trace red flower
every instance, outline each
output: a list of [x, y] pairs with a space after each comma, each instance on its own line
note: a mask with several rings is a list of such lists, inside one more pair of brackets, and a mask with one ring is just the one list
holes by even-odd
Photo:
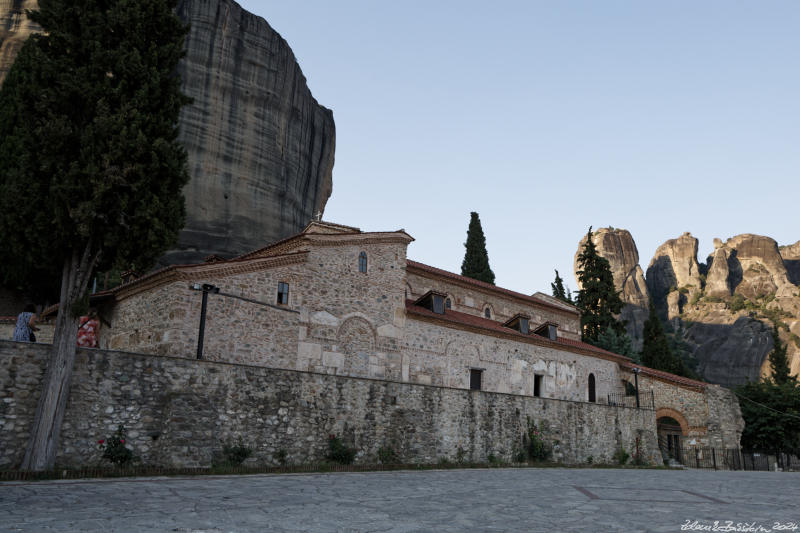
[[125, 440], [124, 439], [120, 439], [120, 443], [123, 443], [124, 445]]
[[102, 440], [98, 440], [98, 444], [103, 444], [105, 442], [104, 439], [100, 439]]
[[332, 440], [336, 438], [335, 435], [336, 434], [329, 434], [329, 439]]

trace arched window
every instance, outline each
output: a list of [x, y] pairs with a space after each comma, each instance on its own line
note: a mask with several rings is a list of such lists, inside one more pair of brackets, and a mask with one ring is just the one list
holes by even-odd
[[445, 304], [446, 309], [451, 309], [452, 305], [451, 299], [446, 297]]
[[362, 251], [359, 255], [358, 264], [358, 268], [359, 272], [363, 273], [367, 273], [367, 256], [366, 252]]
[[490, 319], [492, 318], [492, 315], [491, 308], [487, 306], [484, 311], [484, 314], [485, 318]]
[[596, 389], [595, 376], [590, 372], [588, 380], [588, 401], [594, 403], [596, 402]]

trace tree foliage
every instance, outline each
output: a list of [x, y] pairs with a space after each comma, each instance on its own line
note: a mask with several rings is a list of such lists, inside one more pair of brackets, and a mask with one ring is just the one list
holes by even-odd
[[787, 345], [780, 340], [778, 325], [773, 325], [772, 337], [773, 343], [773, 349], [768, 356], [772, 375], [771, 380], [780, 386], [791, 381], [796, 381], [796, 376], [791, 376], [787, 354]]
[[786, 353], [788, 348], [779, 338], [779, 331], [776, 324], [773, 328], [773, 348], [768, 357], [772, 373], [771, 377], [762, 379], [758, 382], [749, 382], [736, 389], [745, 425], [741, 442], [743, 447], [751, 449], [769, 450], [794, 449], [800, 448], [800, 384], [797, 380], [797, 376], [791, 376]]
[[800, 387], [795, 380], [780, 385], [768, 379], [757, 382], [750, 382], [737, 388], [736, 392], [740, 399], [740, 406], [745, 425], [742, 435], [741, 444], [743, 448], [766, 450], [795, 449], [800, 448]]
[[40, 469], [52, 466], [66, 395], [58, 392], [67, 389], [75, 354], [76, 303], [84, 299], [91, 274], [97, 268], [104, 270], [116, 265], [146, 270], [175, 240], [184, 220], [182, 188], [188, 180], [185, 149], [177, 142], [179, 111], [189, 100], [181, 94], [175, 67], [183, 54], [183, 40], [187, 29], [174, 12], [176, 0], [39, 0], [39, 9], [29, 15], [44, 31], [26, 40], [0, 91], [0, 235], [0, 280], [4, 285], [46, 291], [58, 290], [59, 307], [52, 356], [23, 467]]
[[560, 276], [558, 270], [555, 270], [555, 279], [553, 283], [551, 283], [552, 295], [556, 298], [568, 304], [575, 305], [570, 291], [564, 287], [563, 280]]
[[619, 333], [613, 328], [609, 326], [606, 330], [599, 335], [594, 345], [601, 348], [612, 352], [618, 354], [631, 357], [635, 362], [640, 363], [640, 355], [634, 352], [631, 338], [625, 333]]
[[641, 363], [649, 367], [682, 376], [694, 378], [695, 376], [687, 367], [683, 360], [672, 351], [669, 340], [664, 330], [663, 326], [651, 300], [649, 307], [649, 316], [643, 327], [643, 344], [641, 356]]
[[466, 249], [465, 256], [461, 268], [461, 275], [492, 284], [495, 282], [495, 276], [489, 265], [488, 253], [486, 247], [486, 240], [482, 228], [478, 213], [472, 211], [467, 234], [467, 239], [464, 245]]
[[599, 337], [610, 328], [618, 335], [625, 334], [624, 324], [616, 318], [624, 305], [614, 284], [613, 276], [608, 260], [600, 256], [592, 239], [592, 232], [590, 226], [586, 241], [578, 257], [578, 278], [581, 289], [577, 293], [575, 304], [581, 312], [582, 339], [586, 342], [596, 345]]

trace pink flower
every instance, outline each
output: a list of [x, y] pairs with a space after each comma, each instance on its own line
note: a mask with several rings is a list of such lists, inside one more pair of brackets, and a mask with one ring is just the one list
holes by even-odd
[[104, 439], [100, 439], [102, 440], [98, 440], [98, 444], [104, 444], [105, 440], [104, 442]]
[[120, 443], [124, 444], [125, 442], [125, 440], [124, 439], [120, 439]]

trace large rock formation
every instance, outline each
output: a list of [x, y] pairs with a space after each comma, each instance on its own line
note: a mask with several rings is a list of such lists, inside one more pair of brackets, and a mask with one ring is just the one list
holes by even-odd
[[26, 10], [32, 10], [38, 7], [38, 0], [0, 0], [0, 83], [1, 85], [18, 52], [31, 33], [39, 31], [39, 27], [27, 18], [25, 14]]
[[[686, 352], [697, 361], [700, 374], [709, 381], [728, 386], [739, 384], [769, 374], [769, 366], [766, 356], [772, 348], [771, 328], [774, 322], [780, 324], [781, 338], [787, 343], [792, 373], [800, 372], [800, 298], [798, 288], [793, 282], [800, 260], [800, 242], [779, 249], [776, 242], [768, 237], [749, 234], [735, 236], [725, 242], [715, 238], [715, 249], [705, 264], [697, 263], [698, 241], [687, 232], [677, 238], [669, 240], [659, 247], [649, 265], [646, 278], [648, 291], [662, 315], [669, 318], [679, 340], [683, 341]], [[635, 245], [627, 232], [615, 231], [620, 234], [612, 238], [606, 229], [605, 235], [594, 237], [599, 253], [610, 260], [617, 288], [625, 294], [631, 292], [624, 290], [633, 265]], [[632, 338], [640, 335], [640, 331], [630, 331]]]
[[[702, 285], [699, 265], [697, 260], [698, 242], [690, 233], [686, 232], [677, 239], [668, 240], [657, 249], [647, 269], [647, 286], [651, 296], [658, 307], [668, 305], [670, 319], [674, 313], [679, 315], [681, 307], [696, 293], [700, 291]], [[674, 292], [672, 298], [668, 297]]]
[[[619, 318], [626, 322], [626, 330], [631, 338], [634, 350], [641, 350], [641, 334], [644, 322], [648, 316], [648, 307], [649, 297], [644, 275], [639, 263], [639, 255], [634, 241], [629, 231], [623, 229], [605, 228], [599, 228], [592, 234], [592, 239], [600, 255], [609, 261], [614, 278], [615, 287], [620, 291], [620, 296], [625, 304]], [[574, 269], [576, 273], [576, 281], [578, 268], [577, 258], [586, 243], [586, 235], [580, 241], [574, 260]]]
[[[317, 213], [323, 211], [331, 192], [335, 142], [335, 129], [331, 111], [316, 102], [289, 46], [265, 20], [246, 11], [231, 0], [182, 0], [177, 10], [180, 17], [191, 25], [186, 41], [186, 55], [178, 69], [183, 81], [183, 91], [195, 101], [181, 112], [180, 138], [187, 150], [191, 180], [185, 189], [187, 221], [176, 248], [167, 253], [164, 263], [193, 262], [211, 254], [226, 256], [236, 255], [297, 232]], [[21, 45], [31, 32], [37, 30], [22, 13], [37, 6], [36, 0], [13, 0], [0, 3], [0, 82]]]

